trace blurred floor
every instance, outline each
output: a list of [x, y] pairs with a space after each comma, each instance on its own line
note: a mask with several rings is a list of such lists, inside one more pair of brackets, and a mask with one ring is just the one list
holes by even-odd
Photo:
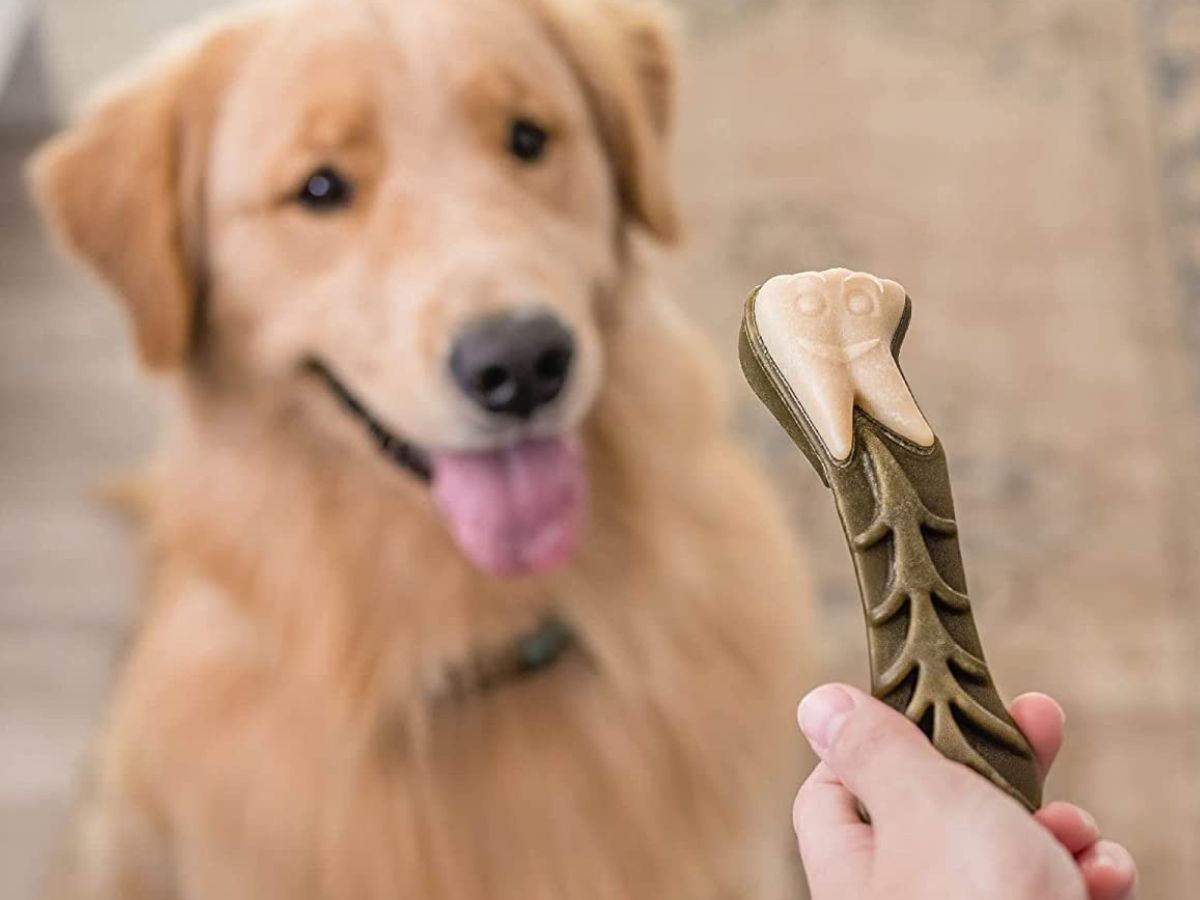
[[[1070, 738], [1048, 792], [1082, 802], [1140, 858], [1146, 897], [1186, 897], [1200, 881], [1200, 623], [1197, 434], [1200, 271], [1200, 10], [1192, 0], [908, 0], [687, 0], [693, 23], [679, 160], [692, 240], [670, 269], [678, 294], [722, 347], [742, 426], [769, 462], [804, 534], [823, 593], [828, 674], [863, 682], [866, 657], [850, 566], [830, 504], [807, 466], [737, 383], [732, 343], [742, 298], [752, 285], [779, 271], [843, 264], [897, 278], [916, 299], [906, 369], [951, 458], [970, 580], [991, 662], [1004, 691], [1048, 690], [1067, 705]], [[135, 593], [134, 554], [120, 525], [88, 497], [98, 480], [136, 461], [153, 440], [157, 403], [132, 366], [117, 307], [59, 263], [42, 242], [19, 190], [16, 165], [30, 138], [10, 135], [0, 146], [0, 634], [0, 898], [31, 898], [109, 687]], [[100, 41], [86, 24], [100, 6], [62, 0], [48, 4], [69, 97], [160, 25], [205, 4], [199, 0], [152, 4], [121, 0], [130, 29]]]

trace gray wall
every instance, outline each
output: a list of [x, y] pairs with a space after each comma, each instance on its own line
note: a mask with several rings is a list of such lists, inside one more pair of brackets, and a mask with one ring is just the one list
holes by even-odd
[[74, 107], [99, 83], [124, 64], [136, 59], [154, 45], [158, 36], [163, 32], [193, 20], [203, 13], [233, 5], [232, 0], [44, 0], [44, 11], [47, 48], [52, 72], [64, 103], [69, 108]]

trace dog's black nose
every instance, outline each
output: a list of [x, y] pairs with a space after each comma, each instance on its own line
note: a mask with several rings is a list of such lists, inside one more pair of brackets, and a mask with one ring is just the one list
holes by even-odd
[[548, 314], [538, 314], [531, 316], [501, 315], [485, 319], [470, 326], [459, 336], [451, 351], [450, 370], [461, 391], [487, 412], [525, 419], [559, 395], [567, 381], [574, 353], [574, 341], [570, 332], [554, 317]]

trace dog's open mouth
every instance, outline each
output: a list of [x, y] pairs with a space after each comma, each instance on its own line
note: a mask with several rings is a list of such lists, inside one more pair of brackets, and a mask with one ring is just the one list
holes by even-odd
[[361, 423], [376, 446], [392, 461], [430, 483], [434, 501], [461, 550], [482, 571], [502, 578], [550, 571], [568, 561], [581, 539], [587, 504], [587, 478], [581, 445], [576, 439], [565, 437], [541, 438], [480, 451], [439, 451], [418, 447], [393, 433], [324, 363], [312, 359], [305, 366], [322, 380], [344, 409]]
[[432, 465], [428, 454], [392, 433], [364, 405], [332, 372], [326, 365], [318, 360], [310, 359], [305, 364], [306, 369], [319, 377], [346, 411], [359, 420], [377, 447], [396, 464], [408, 469], [424, 481], [432, 480]]

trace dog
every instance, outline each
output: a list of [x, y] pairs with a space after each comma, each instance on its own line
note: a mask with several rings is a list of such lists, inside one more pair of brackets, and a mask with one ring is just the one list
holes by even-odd
[[55, 235], [122, 299], [142, 365], [171, 388], [175, 412], [147, 497], [148, 593], [52, 893], [63, 898], [230, 900], [781, 898], [796, 890], [786, 811], [801, 768], [792, 714], [812, 656], [809, 600], [793, 537], [769, 485], [733, 438], [710, 351], [649, 275], [655, 248], [681, 235], [668, 164], [676, 73], [671, 29], [658, 8], [630, 0], [297, 0], [226, 13], [142, 64], [34, 156], [30, 183]]

